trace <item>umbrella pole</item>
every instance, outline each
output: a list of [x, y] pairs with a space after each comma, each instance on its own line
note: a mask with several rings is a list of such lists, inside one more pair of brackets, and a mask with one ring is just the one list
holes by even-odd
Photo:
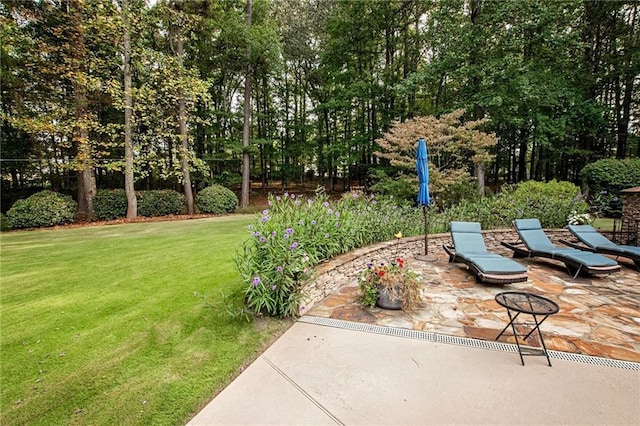
[[428, 246], [428, 219], [427, 206], [423, 206], [423, 214], [425, 227], [424, 244], [424, 254], [416, 254], [415, 257], [418, 260], [429, 262], [434, 262], [438, 260], [437, 256], [429, 255]]
[[424, 254], [426, 257], [429, 253], [428, 252], [428, 219], [427, 210], [426, 206], [423, 206], [424, 225], [425, 233], [425, 241]]

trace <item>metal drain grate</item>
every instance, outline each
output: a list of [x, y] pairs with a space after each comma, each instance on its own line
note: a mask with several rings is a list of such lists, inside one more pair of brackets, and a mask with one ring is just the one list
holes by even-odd
[[550, 357], [556, 359], [578, 362], [595, 365], [613, 367], [627, 369], [636, 371], [640, 371], [640, 363], [603, 358], [571, 353], [549, 350], [548, 352]]
[[[515, 344], [481, 340], [462, 337], [445, 335], [422, 331], [407, 329], [359, 323], [307, 315], [299, 318], [299, 322], [307, 323], [364, 332], [393, 336], [468, 347], [479, 348], [483, 349], [517, 353], [517, 348]], [[548, 352], [550, 358], [567, 361], [579, 362], [594, 365], [626, 369], [636, 371], [640, 371], [640, 363], [603, 358], [550, 350]]]
[[517, 352], [517, 349], [515, 345], [501, 342], [481, 340], [455, 336], [436, 334], [434, 341], [441, 343], [470, 347], [507, 352]]

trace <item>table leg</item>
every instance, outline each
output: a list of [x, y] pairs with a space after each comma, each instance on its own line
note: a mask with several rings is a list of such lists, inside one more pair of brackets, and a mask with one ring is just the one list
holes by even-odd
[[515, 328], [515, 321], [521, 312], [516, 312], [515, 316], [512, 316], [510, 308], [506, 308], [510, 321], [500, 333], [495, 340], [498, 340], [507, 329], [511, 326], [516, 343], [519, 355], [521, 360], [521, 363], [524, 367], [524, 361], [522, 353], [520, 348], [520, 344], [518, 339], [518, 335]]
[[533, 314], [532, 315], [536, 324], [536, 327], [528, 333], [527, 337], [524, 338], [527, 339], [536, 329], [538, 332], [539, 337], [543, 348], [543, 351], [547, 359], [549, 367], [550, 366], [551, 367], [550, 357], [549, 357], [546, 346], [544, 342], [542, 334], [540, 328], [539, 328], [542, 323], [548, 316], [549, 315], [545, 315], [542, 321], [538, 322], [537, 320], [537, 316]]
[[510, 326], [511, 326], [513, 321], [518, 317], [519, 313], [518, 311], [512, 320], [510, 312], [507, 308], [507, 311], [510, 319], [510, 321], [503, 329], [496, 338], [497, 341], [509, 327]]
[[548, 316], [549, 315], [545, 315], [545, 316], [538, 324], [536, 316], [537, 315], [531, 314], [534, 318], [535, 324], [536, 322], [536, 327], [535, 327], [528, 333], [526, 337], [524, 337], [525, 341], [534, 331], [538, 330], [540, 334], [539, 326], [545, 321]]

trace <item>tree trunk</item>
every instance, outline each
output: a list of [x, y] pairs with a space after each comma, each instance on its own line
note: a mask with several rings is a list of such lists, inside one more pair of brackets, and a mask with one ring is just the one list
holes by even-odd
[[[178, 110], [179, 132], [181, 144], [180, 151], [180, 161], [183, 180], [183, 186], [184, 194], [186, 199], [188, 214], [194, 214], [194, 201], [191, 183], [189, 165], [189, 142], [188, 140], [186, 103], [183, 90], [180, 86], [178, 90]], [[176, 38], [176, 55], [182, 66], [184, 53], [183, 40], [183, 28], [178, 24]]]
[[76, 166], [78, 183], [77, 188], [78, 207], [77, 216], [83, 220], [96, 220], [93, 205], [93, 199], [97, 191], [93, 162], [91, 144], [89, 138], [89, 129], [88, 102], [85, 85], [86, 75], [86, 61], [84, 56], [85, 42], [82, 20], [82, 13], [80, 3], [74, 0], [72, 8], [74, 12], [72, 16], [76, 29], [73, 33], [73, 42], [72, 61], [75, 74], [73, 82], [73, 92], [75, 119], [76, 122], [72, 132], [72, 137], [76, 151]]
[[[250, 103], [252, 79], [251, 52], [251, 46], [247, 53], [247, 63], [244, 93], [244, 113], [243, 128], [242, 143], [243, 147], [242, 170], [242, 186], [240, 208], [247, 208], [249, 204], [250, 184], [250, 162], [249, 147], [250, 119], [251, 103]], [[252, 15], [252, 0], [247, 0], [247, 27], [251, 27]]]
[[[474, 173], [477, 184], [477, 193], [481, 196], [485, 196], [485, 185], [486, 165], [483, 163], [474, 163]], [[479, 30], [478, 17], [481, 11], [481, 0], [470, 0], [470, 20], [476, 34]], [[469, 63], [472, 69], [478, 66], [479, 58], [478, 59], [479, 54], [482, 50], [479, 41], [471, 48]], [[483, 110], [477, 102], [474, 102], [473, 109], [473, 120], [481, 120], [485, 115]], [[480, 77], [475, 73], [474, 77], [471, 79], [472, 89], [472, 93], [478, 93], [481, 82]], [[478, 39], [477, 34], [474, 41]]]
[[526, 157], [527, 159], [528, 143], [527, 144], [528, 133], [524, 129], [520, 129], [520, 143], [518, 161], [518, 169], [517, 182], [521, 182], [526, 180], [527, 176]]
[[131, 46], [129, 22], [129, 7], [128, 0], [123, 0], [122, 5], [122, 12], [124, 21], [123, 36], [123, 63], [124, 85], [125, 108], [124, 121], [125, 165], [125, 190], [127, 198], [127, 210], [126, 219], [135, 219], [137, 216], [137, 201], [135, 193], [134, 184], [133, 155], [132, 128], [132, 110], [133, 106], [132, 93], [132, 78], [130, 53]]
[[628, 131], [630, 119], [630, 114], [635, 76], [630, 73], [624, 78], [624, 95], [622, 99], [622, 105], [617, 105], [622, 111], [618, 114], [617, 121], [617, 147], [616, 158], [621, 159], [626, 158], [627, 145], [628, 141]]
[[78, 209], [77, 214], [79, 219], [82, 220], [92, 221], [96, 219], [94, 211], [93, 200], [97, 191], [94, 170], [93, 166], [85, 166], [85, 168], [77, 171], [77, 187]]

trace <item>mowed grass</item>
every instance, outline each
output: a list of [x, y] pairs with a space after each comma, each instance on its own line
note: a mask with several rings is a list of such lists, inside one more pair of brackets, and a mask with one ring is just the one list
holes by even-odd
[[0, 236], [0, 357], [1, 390], [0, 425], [110, 424], [139, 424], [170, 425], [183, 424], [209, 401], [214, 394], [228, 383], [242, 365], [256, 357], [274, 336], [286, 329], [287, 322], [263, 319], [249, 323], [228, 314], [226, 306], [242, 307], [242, 284], [234, 262], [237, 247], [247, 235], [247, 227], [256, 217], [241, 215], [209, 219], [5, 233]]
[[614, 219], [606, 218], [597, 218], [593, 221], [592, 226], [597, 229], [607, 231], [612, 231], [613, 229]]

